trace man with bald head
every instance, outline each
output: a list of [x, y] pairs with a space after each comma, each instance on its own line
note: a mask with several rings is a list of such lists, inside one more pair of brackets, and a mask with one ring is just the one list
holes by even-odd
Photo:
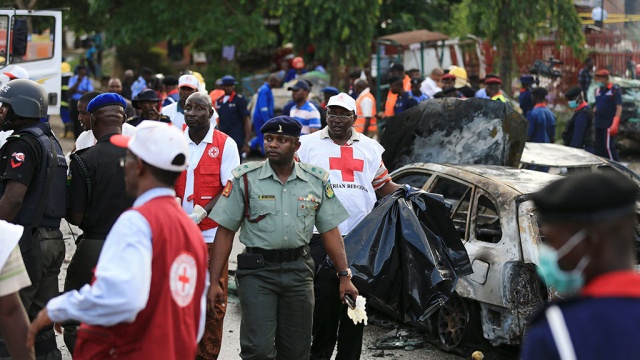
[[[119, 95], [123, 96], [123, 86], [121, 81], [117, 78], [111, 78], [108, 83], [108, 92], [113, 93], [119, 94]], [[137, 115], [136, 111], [131, 102], [131, 101], [125, 98], [127, 105], [124, 111], [127, 118], [131, 118]]]
[[[120, 160], [126, 156], [126, 149], [114, 145], [109, 141], [113, 135], [121, 133], [124, 119], [125, 98], [115, 93], [105, 93], [97, 96], [87, 104], [86, 110], [90, 115], [91, 131], [97, 140], [95, 145], [72, 154], [69, 168], [67, 221], [80, 227], [83, 231], [77, 242], [77, 248], [69, 265], [63, 291], [79, 290], [83, 286], [90, 283], [103, 245], [106, 237], [119, 215], [133, 205], [134, 199], [126, 194], [123, 169], [120, 165]], [[72, 353], [75, 345], [76, 331], [79, 323], [69, 324], [65, 325], [64, 337], [68, 348]]]
[[[189, 161], [187, 169], [182, 172], [175, 185], [176, 196], [180, 199], [181, 206], [200, 229], [210, 252], [217, 230], [218, 224], [208, 217], [218, 200], [228, 181], [233, 178], [232, 170], [240, 164], [239, 154], [237, 144], [230, 136], [214, 128], [210, 120], [214, 113], [211, 99], [208, 94], [195, 92], [186, 99], [184, 110], [184, 118], [187, 128], [183, 131], [189, 147]], [[223, 321], [226, 310], [226, 297], [228, 281], [227, 265], [225, 264], [220, 277], [210, 281], [219, 283], [224, 292], [225, 303], [210, 304], [206, 313], [206, 322], [204, 335], [198, 346], [198, 359], [218, 359], [222, 339]]]

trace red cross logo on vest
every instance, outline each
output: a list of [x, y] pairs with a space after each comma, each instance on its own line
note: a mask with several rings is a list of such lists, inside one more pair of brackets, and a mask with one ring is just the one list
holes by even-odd
[[190, 253], [182, 252], [173, 262], [171, 266], [169, 279], [170, 283], [170, 288], [172, 297], [179, 306], [184, 307], [190, 304], [193, 298], [195, 292], [197, 276], [196, 261]]
[[348, 182], [354, 182], [354, 172], [362, 172], [364, 168], [364, 160], [356, 159], [353, 156], [353, 148], [349, 146], [341, 146], [340, 149], [341, 154], [340, 157], [329, 157], [329, 164], [330, 170], [340, 170], [343, 181]]

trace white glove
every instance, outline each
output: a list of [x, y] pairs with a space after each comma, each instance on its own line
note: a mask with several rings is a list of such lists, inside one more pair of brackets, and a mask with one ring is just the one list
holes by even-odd
[[192, 213], [188, 215], [196, 224], [198, 224], [207, 217], [207, 213], [205, 209], [201, 206], [199, 205], [195, 205]]
[[367, 324], [368, 318], [365, 307], [366, 303], [366, 299], [362, 296], [358, 295], [355, 302], [355, 309], [347, 308], [347, 314], [349, 318], [353, 320], [354, 324], [357, 324], [363, 321], [366, 326]]

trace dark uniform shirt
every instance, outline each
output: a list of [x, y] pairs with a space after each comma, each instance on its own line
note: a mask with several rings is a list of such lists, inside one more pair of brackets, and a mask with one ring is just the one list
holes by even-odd
[[621, 92], [620, 88], [616, 85], [610, 83], [607, 85], [596, 89], [595, 97], [596, 103], [595, 120], [594, 127], [596, 128], [605, 129], [611, 127], [616, 110], [616, 106], [622, 104]]
[[565, 146], [584, 149], [590, 152], [594, 152], [594, 141], [593, 112], [586, 102], [583, 102], [574, 112], [571, 118], [567, 123], [565, 130], [562, 135], [562, 138]]
[[105, 136], [97, 142], [95, 146], [76, 152], [71, 158], [68, 187], [69, 199], [69, 212], [74, 213], [84, 213], [84, 218], [80, 227], [84, 232], [84, 238], [104, 240], [119, 215], [132, 205], [135, 199], [126, 195], [124, 179], [124, 171], [120, 164], [120, 159], [126, 156], [126, 149], [118, 147], [110, 143], [109, 139], [113, 134]]
[[[145, 119], [138, 115], [131, 118], [127, 121], [127, 123], [135, 127], [137, 127], [141, 122], [145, 120]], [[158, 121], [171, 124], [171, 119], [166, 115], [162, 114], [160, 120], [158, 120]]]
[[528, 89], [522, 89], [519, 96], [519, 104], [522, 111], [523, 116], [527, 117], [527, 116], [534, 106], [533, 101], [531, 97], [531, 94], [530, 89], [526, 88]]
[[223, 100], [226, 96], [219, 98], [216, 102], [216, 109], [219, 116], [218, 129], [232, 138], [236, 143], [240, 150], [245, 142], [245, 118], [249, 116], [246, 99], [241, 95], [233, 92], [225, 103]]
[[402, 96], [398, 96], [394, 108], [394, 114], [396, 115], [417, 105], [418, 105], [418, 101], [408, 92], [405, 92]]
[[[575, 354], [577, 359], [586, 360], [619, 359], [640, 359], [640, 297], [640, 276], [632, 271], [621, 271], [604, 274], [594, 279], [584, 287], [579, 296], [551, 305], [558, 306], [562, 312]], [[545, 314], [546, 309], [532, 319], [531, 326], [526, 335], [521, 350], [521, 360], [548, 360], [561, 359]]]

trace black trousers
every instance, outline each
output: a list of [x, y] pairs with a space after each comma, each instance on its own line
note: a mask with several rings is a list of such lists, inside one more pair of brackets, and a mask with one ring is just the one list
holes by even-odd
[[615, 142], [615, 136], [609, 135], [608, 129], [596, 128], [595, 131], [595, 141], [594, 146], [596, 155], [612, 160], [619, 161], [619, 156], [616, 147]]
[[315, 304], [313, 322], [311, 354], [310, 359], [315, 360], [330, 359], [337, 342], [337, 351], [336, 360], [355, 360], [360, 359], [364, 326], [363, 322], [357, 325], [347, 316], [347, 306], [342, 303], [339, 297], [339, 291], [340, 281], [333, 271], [318, 273], [318, 269], [327, 255], [318, 234], [314, 234], [310, 243], [311, 254], [316, 264], [316, 274], [314, 281]]

